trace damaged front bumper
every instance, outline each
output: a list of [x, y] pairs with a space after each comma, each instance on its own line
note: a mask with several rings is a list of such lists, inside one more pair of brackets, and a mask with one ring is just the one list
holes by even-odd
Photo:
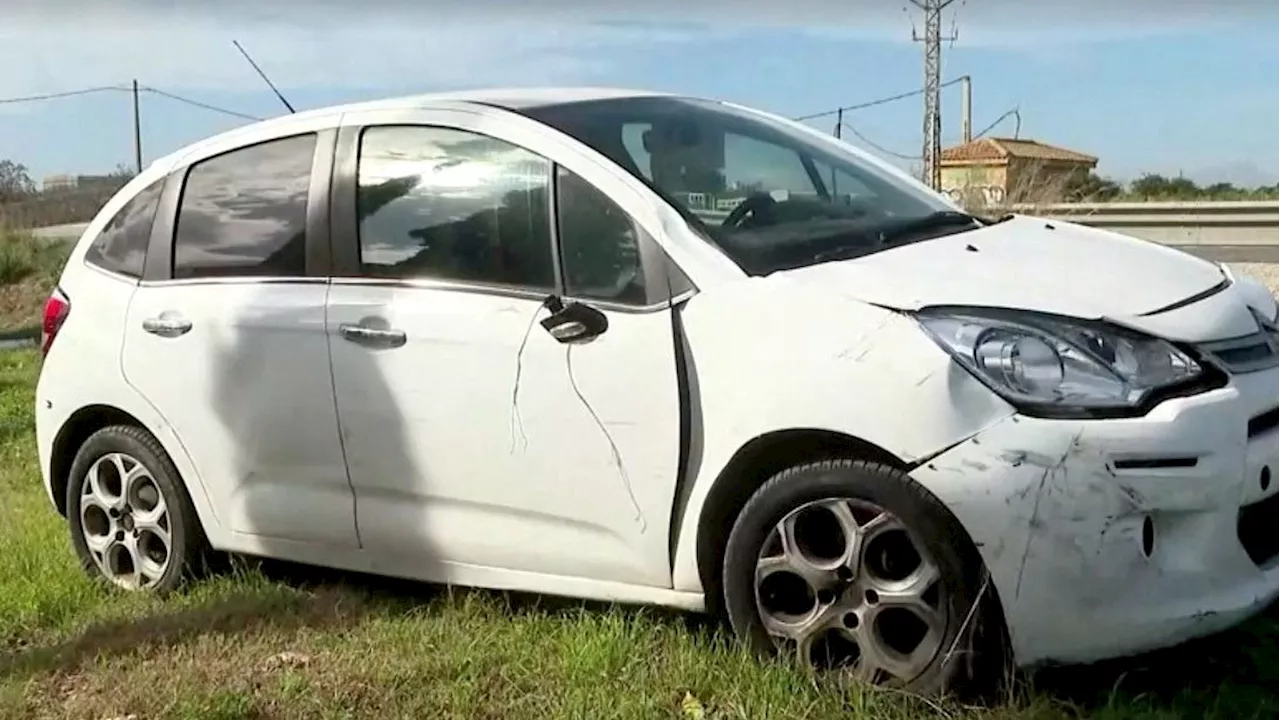
[[1107, 420], [1049, 420], [1012, 416], [914, 470], [912, 475], [950, 507], [980, 549], [1000, 597], [1018, 665], [1088, 662], [1160, 648], [1231, 627], [1275, 600], [1278, 586], [1277, 561], [1277, 373], [1275, 369], [1237, 376], [1224, 388], [1164, 403], [1142, 418]]

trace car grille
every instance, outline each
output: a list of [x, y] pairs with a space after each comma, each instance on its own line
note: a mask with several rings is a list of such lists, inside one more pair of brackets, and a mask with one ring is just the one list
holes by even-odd
[[1233, 374], [1242, 374], [1278, 366], [1276, 332], [1263, 330], [1254, 334], [1232, 339], [1199, 344], [1197, 348], [1212, 359], [1224, 370]]

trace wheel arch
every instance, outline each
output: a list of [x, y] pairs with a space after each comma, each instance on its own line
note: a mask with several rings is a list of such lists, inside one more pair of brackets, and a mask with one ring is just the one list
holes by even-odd
[[66, 494], [70, 470], [79, 449], [92, 434], [105, 427], [116, 425], [131, 425], [146, 429], [146, 425], [135, 416], [117, 407], [105, 404], [92, 404], [80, 408], [71, 414], [58, 430], [51, 447], [49, 480], [52, 498], [59, 513], [65, 517], [67, 513]]
[[717, 610], [721, 602], [721, 576], [724, 549], [734, 522], [747, 501], [770, 477], [795, 464], [820, 459], [863, 459], [882, 463], [906, 471], [910, 466], [892, 453], [873, 443], [838, 431], [815, 428], [794, 428], [771, 431], [751, 439], [737, 450], [716, 477], [702, 503], [697, 526], [696, 557], [698, 572], [708, 608]]
[[[793, 465], [827, 459], [865, 460], [880, 463], [908, 473], [921, 462], [909, 463], [875, 443], [838, 431], [814, 428], [794, 428], [773, 431], [757, 436], [741, 446], [713, 481], [699, 513], [695, 548], [697, 568], [708, 610], [718, 614], [723, 603], [721, 578], [725, 549], [733, 524], [747, 501], [770, 477]], [[991, 594], [982, 614], [984, 621], [993, 623], [1002, 655], [1008, 652], [1009, 638], [1002, 601], [994, 583], [985, 582], [983, 591]], [[937, 504], [950, 517], [963, 545], [961, 552], [970, 560], [977, 563], [986, 577], [990, 575], [984, 560], [968, 530], [943, 502]], [[933, 495], [930, 489], [911, 478], [921, 492]]]

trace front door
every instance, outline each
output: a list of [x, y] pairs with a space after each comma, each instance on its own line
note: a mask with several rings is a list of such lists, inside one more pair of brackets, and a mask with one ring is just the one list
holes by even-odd
[[[307, 236], [324, 228], [307, 218], [313, 165], [328, 168], [332, 145], [309, 133], [266, 142], [196, 162], [187, 173], [175, 219], [157, 223], [157, 233], [170, 232], [148, 255], [162, 258], [161, 278], [141, 282], [129, 305], [122, 364], [127, 381], [142, 393], [173, 428], [193, 462], [222, 529], [250, 538], [237, 546], [271, 552], [268, 538], [356, 547], [353, 502], [339, 439], [324, 324], [327, 283], [324, 277], [308, 277], [305, 268]], [[180, 188], [168, 187], [164, 195], [174, 197]], [[180, 174], [169, 183], [184, 182]]]
[[[430, 573], [445, 581], [471, 570], [462, 580], [474, 582], [486, 568], [670, 587], [667, 526], [678, 464], [679, 412], [671, 317], [665, 294], [654, 300], [638, 246], [648, 238], [622, 211], [573, 175], [511, 139], [502, 127], [476, 127], [458, 112], [368, 121], [364, 130], [343, 129], [349, 148], [340, 139], [338, 168], [350, 168], [351, 182], [335, 181], [334, 208], [352, 207], [334, 215], [335, 264], [354, 247], [346, 274], [333, 280], [327, 320], [339, 416], [363, 546], [375, 556], [387, 553], [440, 563]], [[573, 302], [563, 290], [566, 279], [580, 280], [584, 297], [607, 322], [607, 330], [587, 342], [563, 343], [542, 325], [558, 302]], [[575, 252], [557, 261], [552, 196], [558, 172], [563, 206], [597, 204], [596, 211], [565, 215], [559, 234]], [[588, 247], [591, 233], [613, 232], [613, 252]]]

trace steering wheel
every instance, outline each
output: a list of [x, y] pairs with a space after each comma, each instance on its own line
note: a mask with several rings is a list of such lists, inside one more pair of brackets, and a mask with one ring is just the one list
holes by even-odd
[[732, 210], [722, 223], [722, 227], [736, 228], [741, 226], [743, 222], [749, 215], [758, 216], [764, 211], [772, 208], [777, 202], [770, 194], [758, 191], [746, 197]]

